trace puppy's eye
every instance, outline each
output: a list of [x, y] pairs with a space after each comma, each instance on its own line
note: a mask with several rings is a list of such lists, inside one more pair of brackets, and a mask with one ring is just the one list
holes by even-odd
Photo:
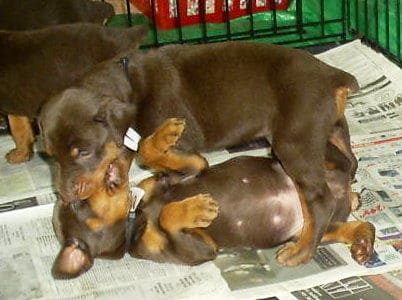
[[84, 149], [80, 149], [76, 147], [73, 147], [70, 151], [70, 153], [71, 157], [76, 158], [87, 158], [91, 157], [92, 153], [88, 150]]

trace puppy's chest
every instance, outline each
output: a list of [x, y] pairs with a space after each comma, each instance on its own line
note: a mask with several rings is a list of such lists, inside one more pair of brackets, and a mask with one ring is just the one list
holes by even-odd
[[93, 216], [103, 220], [106, 224], [111, 225], [120, 220], [126, 218], [130, 205], [129, 201], [121, 199], [120, 197], [113, 197], [109, 198], [105, 197], [100, 199], [89, 201], [89, 205], [91, 212], [95, 215]]

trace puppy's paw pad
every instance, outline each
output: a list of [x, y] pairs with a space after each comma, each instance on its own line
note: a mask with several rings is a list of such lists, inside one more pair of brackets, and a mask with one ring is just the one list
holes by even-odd
[[21, 163], [30, 160], [32, 153], [28, 151], [25, 151], [17, 149], [14, 149], [12, 150], [6, 154], [6, 159], [8, 163], [13, 164]]
[[367, 238], [363, 238], [359, 239], [352, 244], [351, 250], [351, 254], [353, 259], [360, 264], [364, 264], [369, 261], [374, 251], [373, 248], [373, 242], [374, 242], [371, 238], [365, 237]]
[[190, 198], [184, 201], [187, 201], [185, 209], [187, 212], [186, 220], [187, 219], [186, 226], [187, 228], [202, 227], [208, 227], [212, 222], [218, 215], [219, 211], [219, 207], [217, 201], [214, 200], [211, 195], [207, 194], [200, 194]]
[[277, 252], [276, 258], [278, 262], [279, 263], [286, 266], [292, 267], [297, 266], [303, 263], [306, 263], [310, 261], [312, 257], [312, 253], [310, 249], [303, 249], [298, 243], [290, 242], [289, 242]]
[[166, 120], [158, 129], [155, 134], [155, 138], [154, 142], [161, 144], [159, 145], [166, 149], [163, 150], [168, 150], [168, 148], [173, 146], [175, 145], [182, 134], [185, 128], [185, 121], [184, 119], [176, 118], [173, 118]]

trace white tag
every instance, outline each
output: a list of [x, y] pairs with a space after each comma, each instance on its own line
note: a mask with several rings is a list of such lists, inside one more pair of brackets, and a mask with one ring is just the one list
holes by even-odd
[[145, 191], [142, 189], [137, 187], [133, 187], [132, 189], [131, 187], [132, 202], [132, 206], [130, 210], [132, 212], [136, 210], [140, 202], [145, 194]]
[[137, 151], [138, 149], [138, 145], [141, 138], [141, 137], [135, 130], [130, 127], [127, 131], [124, 138], [124, 145], [130, 149], [134, 151]]

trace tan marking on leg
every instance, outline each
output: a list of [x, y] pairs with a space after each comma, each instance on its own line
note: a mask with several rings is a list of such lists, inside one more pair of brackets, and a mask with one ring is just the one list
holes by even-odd
[[345, 243], [352, 244], [351, 251], [352, 256], [358, 263], [363, 264], [367, 262], [370, 258], [373, 252], [373, 246], [375, 238], [375, 229], [373, 225], [368, 222], [356, 221], [351, 222], [330, 224], [330, 225], [327, 231], [324, 235], [322, 239], [323, 242], [341, 242]]
[[146, 228], [142, 236], [141, 237], [141, 244], [152, 254], [157, 254], [161, 253], [164, 249], [167, 243], [166, 239], [156, 230], [154, 225], [150, 222], [148, 222], [146, 226]]
[[152, 195], [155, 189], [157, 181], [157, 178], [154, 176], [152, 176], [141, 181], [137, 186], [138, 187], [144, 190], [145, 192], [144, 196], [142, 200], [143, 202], [147, 202]]
[[211, 223], [218, 215], [218, 204], [209, 194], [198, 194], [198, 195], [179, 201], [169, 203], [163, 207], [159, 216], [159, 224], [168, 234], [174, 234], [186, 228], [208, 227]]
[[17, 147], [6, 154], [6, 158], [8, 162], [13, 164], [28, 161], [31, 157], [33, 153], [33, 148], [34, 136], [33, 131], [31, 126], [31, 122], [29, 118], [24, 116], [8, 115], [9, 123], [12, 136], [16, 146]]
[[206, 168], [208, 165], [207, 161], [200, 155], [184, 153], [173, 149], [183, 132], [185, 127], [185, 123], [184, 119], [172, 118], [167, 120], [159, 127], [156, 130], [152, 135], [141, 141], [138, 153], [138, 160], [143, 164], [157, 171], [172, 170], [190, 170], [199, 171]]
[[301, 203], [302, 211], [304, 222], [303, 227], [297, 242], [290, 242], [278, 251], [277, 256], [277, 261], [281, 264], [289, 266], [296, 266], [302, 263], [308, 262], [311, 258], [312, 253], [310, 253], [311, 247], [313, 243], [314, 223], [314, 219], [310, 212], [306, 201], [303, 193], [298, 189], [299, 196]]

